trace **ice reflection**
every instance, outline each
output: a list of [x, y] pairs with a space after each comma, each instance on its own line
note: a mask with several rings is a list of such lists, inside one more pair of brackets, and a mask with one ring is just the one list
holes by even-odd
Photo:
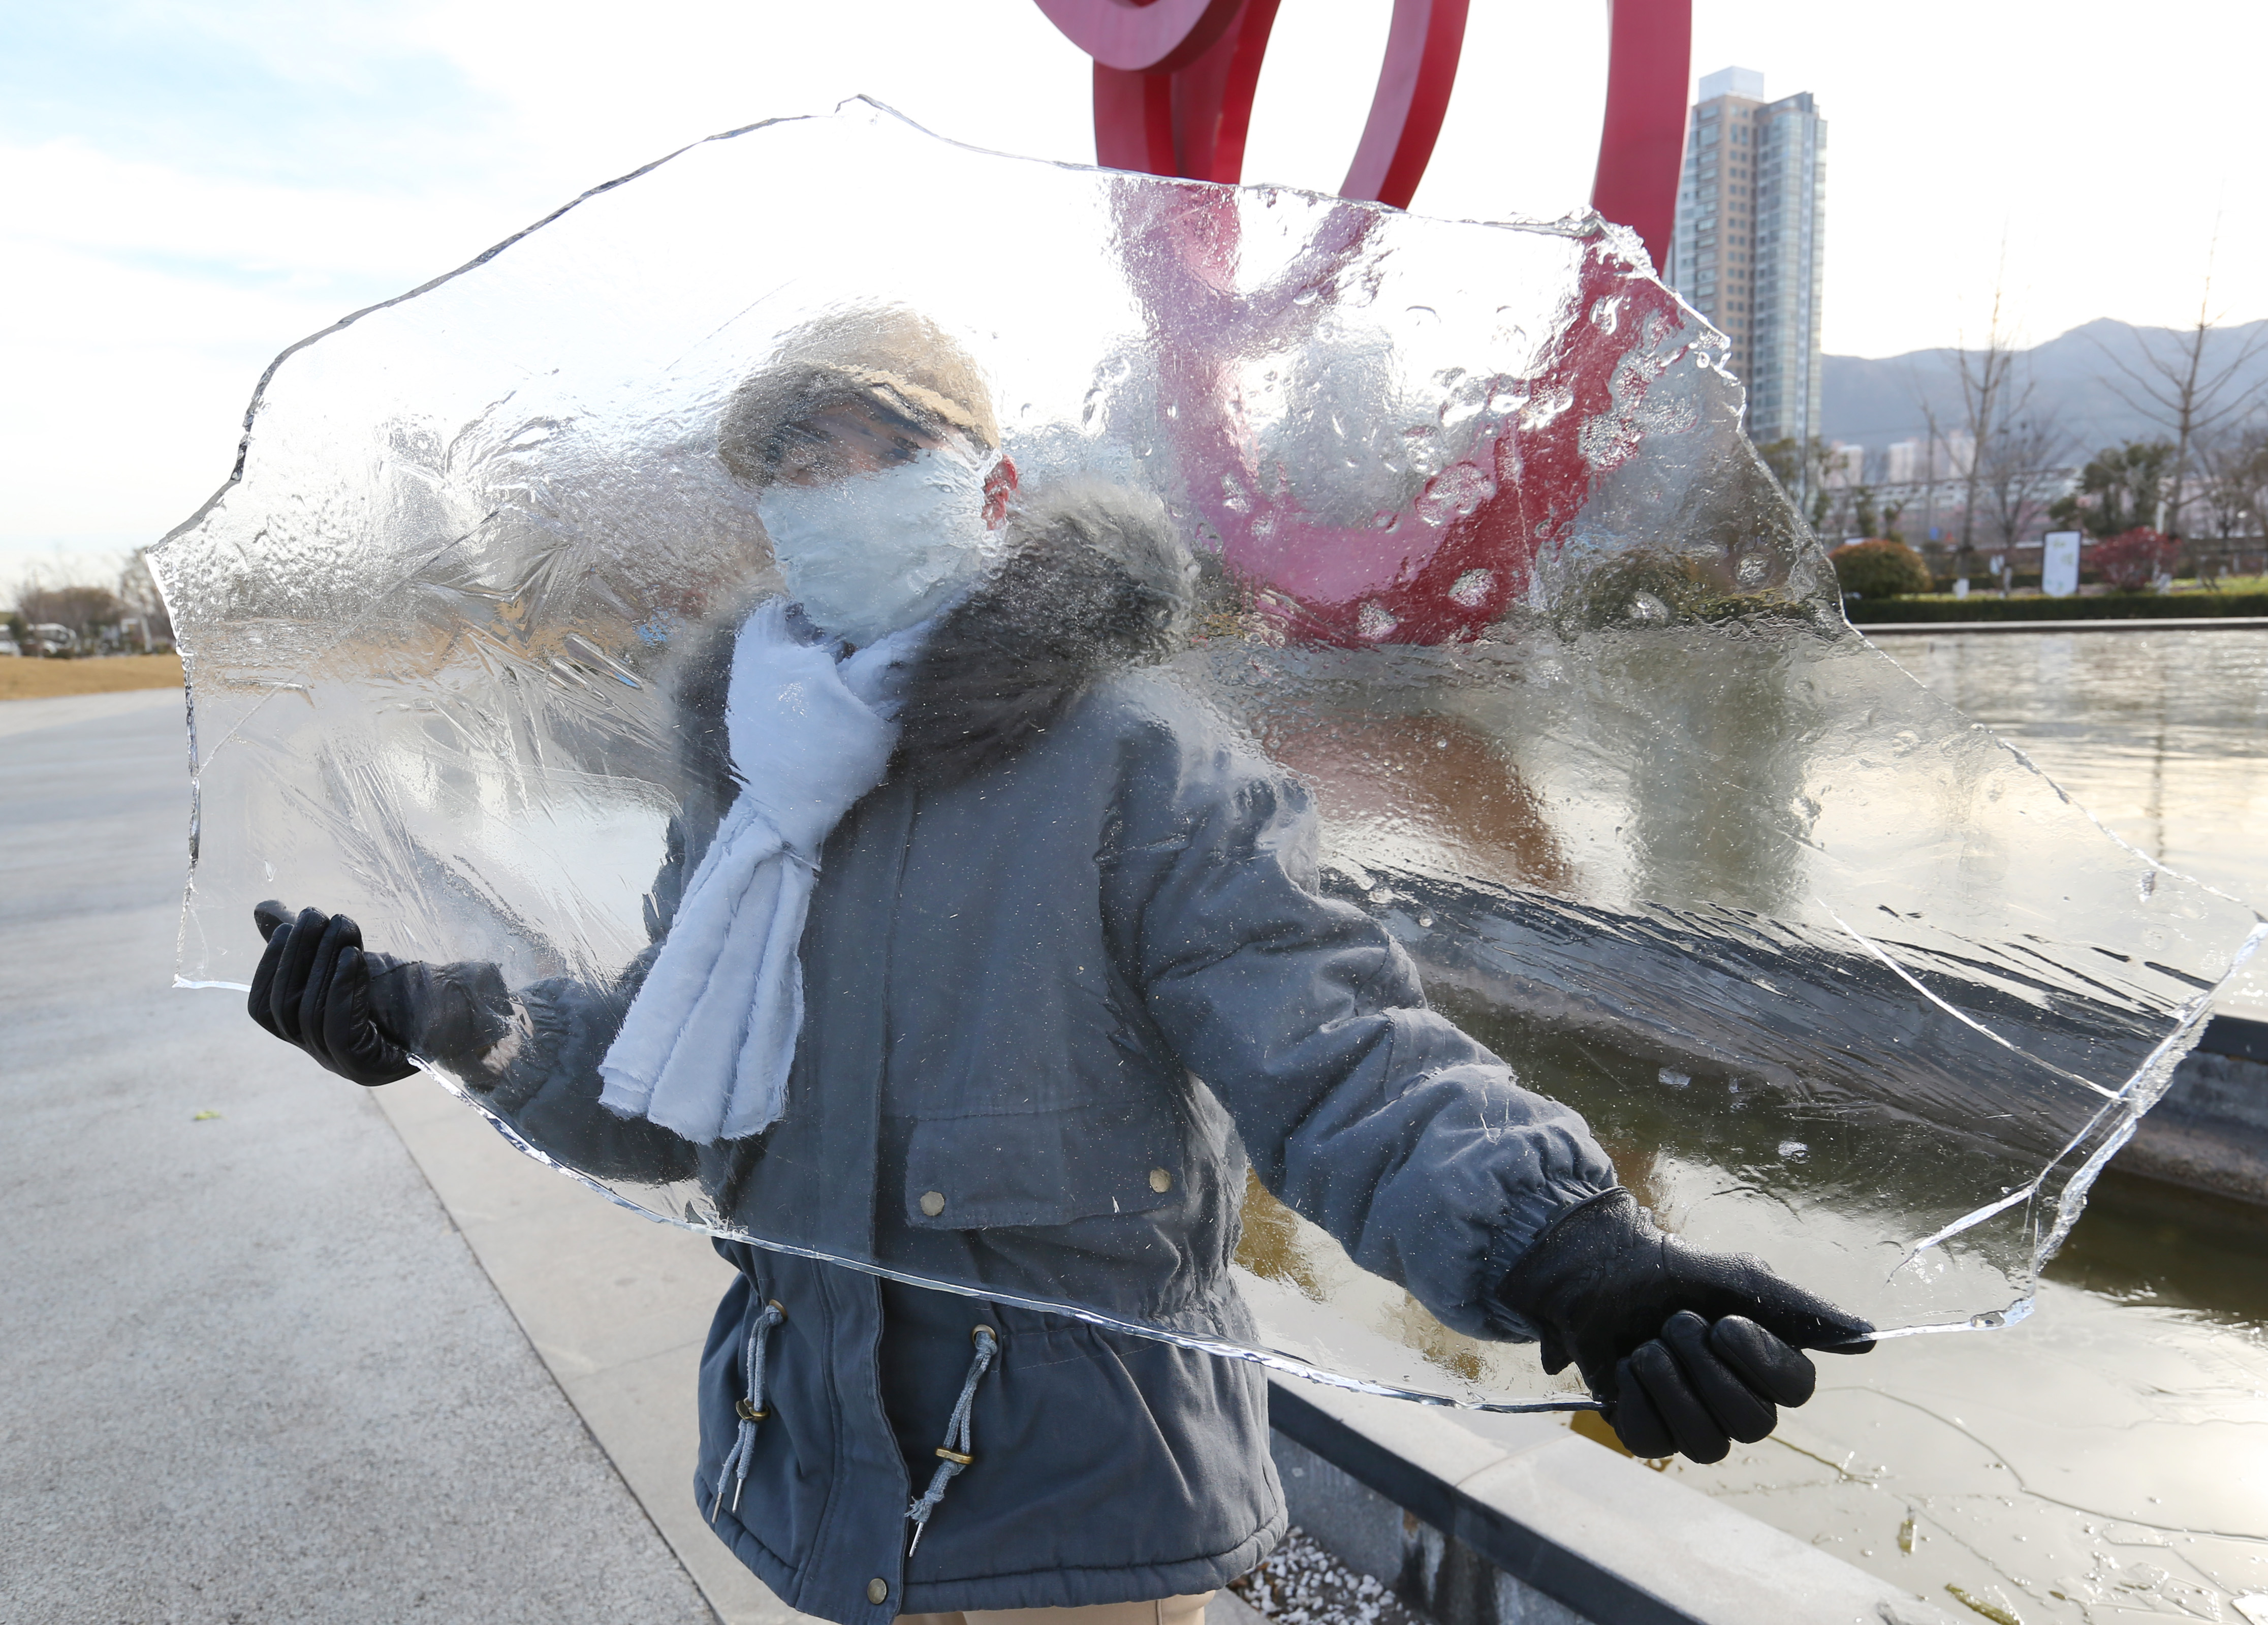
[[[2110, 830], [2161, 863], [2248, 902], [2268, 895], [2268, 852], [2256, 838], [2268, 808], [2268, 631], [2215, 631], [2206, 633], [2120, 630], [2110, 632], [1885, 635], [1871, 640], [1933, 691], [2020, 748]], [[2257, 957], [2223, 990], [2219, 1007], [2268, 1016], [2268, 969]]]

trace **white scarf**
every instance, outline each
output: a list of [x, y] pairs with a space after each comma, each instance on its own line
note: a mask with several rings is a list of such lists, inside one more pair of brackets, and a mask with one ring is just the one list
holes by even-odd
[[891, 669], [909, 662], [928, 629], [925, 624], [889, 635], [838, 662], [839, 644], [801, 642], [787, 626], [785, 602], [775, 599], [754, 611], [737, 636], [725, 713], [730, 755], [740, 791], [688, 884], [668, 934], [603, 1061], [601, 1104], [622, 1117], [644, 1117], [698, 1145], [756, 1135], [779, 1119], [804, 1011], [799, 945], [822, 845], [849, 808], [881, 780], [898, 737]]

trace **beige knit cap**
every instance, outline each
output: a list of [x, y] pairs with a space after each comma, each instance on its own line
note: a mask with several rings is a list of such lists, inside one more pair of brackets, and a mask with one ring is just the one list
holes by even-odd
[[771, 482], [785, 454], [786, 431], [816, 416], [852, 405], [869, 405], [933, 432], [959, 430], [989, 450], [998, 448], [999, 432], [989, 388], [972, 357], [928, 318], [899, 306], [850, 307], [800, 326], [784, 336], [770, 358], [736, 389], [719, 425], [719, 457], [736, 478], [758, 487]]

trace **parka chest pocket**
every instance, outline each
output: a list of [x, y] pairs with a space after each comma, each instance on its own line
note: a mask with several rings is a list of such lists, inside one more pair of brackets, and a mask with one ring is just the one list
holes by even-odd
[[906, 1220], [919, 1229], [943, 1230], [1053, 1226], [1084, 1218], [1145, 1212], [1178, 1201], [1183, 1187], [1181, 1138], [1164, 1124], [1123, 1109], [1086, 1107], [924, 1119], [914, 1124], [907, 1156]]

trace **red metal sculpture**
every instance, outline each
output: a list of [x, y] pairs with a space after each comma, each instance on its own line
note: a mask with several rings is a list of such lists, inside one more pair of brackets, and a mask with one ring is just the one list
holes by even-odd
[[1686, 121], [1690, 48], [1691, 0], [1612, 0], [1609, 78], [1593, 204], [1605, 218], [1631, 226], [1639, 233], [1658, 271], [1666, 271], [1672, 235]]
[[[1049, 18], [1094, 59], [1097, 161], [1109, 167], [1229, 183], [1239, 180], [1252, 100], [1279, 0], [1036, 0]], [[1612, 0], [1608, 94], [1592, 202], [1603, 216], [1637, 230], [1658, 268], [1665, 264], [1673, 225], [1690, 71], [1690, 0]], [[1469, 0], [1395, 0], [1389, 39], [1363, 137], [1340, 195], [1407, 207], [1440, 134], [1460, 59]]]
[[[1272, 487], [1234, 413], [1233, 370], [1241, 357], [1293, 348], [1336, 301], [1336, 277], [1378, 223], [1375, 212], [1341, 207], [1318, 219], [1303, 250], [1265, 284], [1236, 292], [1240, 216], [1227, 195], [1197, 188], [1129, 192], [1118, 201], [1120, 240], [1149, 246], [1129, 263], [1161, 396], [1175, 403], [1167, 433], [1195, 511], [1233, 571], [1256, 585], [1293, 637], [1342, 645], [1454, 642], [1477, 636], [1527, 590], [1532, 562], [1565, 537], [1594, 485], [1635, 443], [1627, 422], [1653, 375], [1629, 364], [1679, 321], [1675, 299], [1602, 231], [1583, 244], [1581, 309], [1526, 387], [1554, 410], [1498, 417], [1464, 456], [1434, 477], [1407, 508], [1355, 526], [1308, 513], [1294, 493]], [[1037, 0], [1048, 17], [1094, 58], [1097, 159], [1107, 166], [1196, 181], [1238, 181], [1253, 97], [1278, 0]], [[1690, 0], [1616, 0], [1606, 118], [1594, 197], [1603, 214], [1637, 228], [1658, 263], [1668, 244], [1682, 152]], [[1364, 136], [1341, 195], [1404, 207], [1414, 194], [1443, 122], [1462, 46], [1468, 0], [1395, 0], [1388, 44]]]
[[1344, 270], [1357, 260], [1381, 218], [1376, 212], [1338, 204], [1314, 219], [1302, 248], [1261, 284], [1240, 276], [1241, 234], [1233, 195], [1194, 187], [1127, 188], [1114, 203], [1116, 239], [1140, 250], [1129, 256], [1129, 285], [1141, 303], [1159, 395], [1175, 407], [1164, 428], [1190, 506], [1234, 573], [1263, 588], [1263, 605], [1295, 639], [1346, 646], [1456, 642], [1476, 637], [1525, 594], [1537, 555], [1564, 541], [1596, 483], [1637, 449], [1636, 416], [1661, 369], [1684, 353], [1658, 342], [1682, 321], [1674, 296], [1635, 263], [1624, 239], [1599, 230], [1583, 240], [1574, 314], [1520, 388], [1545, 410], [1493, 414], [1474, 447], [1433, 477], [1403, 509], [1355, 525], [1311, 513], [1260, 457], [1236, 409], [1235, 370], [1254, 355], [1292, 353], [1336, 310]]

